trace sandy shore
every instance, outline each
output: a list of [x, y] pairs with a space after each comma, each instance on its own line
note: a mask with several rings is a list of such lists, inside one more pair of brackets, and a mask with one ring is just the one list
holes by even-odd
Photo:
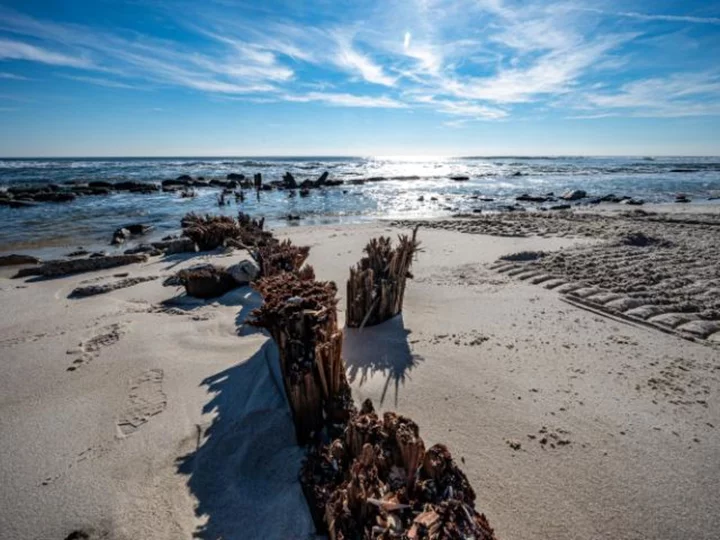
[[[394, 409], [417, 420], [426, 443], [445, 442], [468, 475], [478, 495], [478, 509], [486, 514], [500, 539], [715, 539], [720, 526], [720, 354], [713, 332], [692, 333], [685, 324], [716, 320], [720, 229], [717, 215], [670, 220], [637, 215], [610, 222], [602, 218], [569, 218], [550, 223], [515, 216], [498, 225], [475, 219], [436, 221], [419, 231], [424, 248], [414, 267], [402, 317], [373, 328], [346, 331], [344, 353], [356, 401], [370, 396], [380, 410]], [[35, 282], [0, 277], [0, 351], [3, 373], [0, 383], [0, 537], [62, 540], [74, 531], [85, 531], [90, 539], [308, 538], [314, 530], [296, 477], [303, 452], [295, 445], [292, 423], [277, 372], [276, 350], [267, 337], [243, 323], [260, 299], [248, 288], [240, 288], [213, 302], [192, 301], [161, 281], [181, 268], [207, 260], [227, 265], [247, 257], [244, 253], [177, 256], [95, 273]], [[348, 272], [370, 237], [399, 232], [400, 228], [383, 223], [357, 226], [300, 227], [276, 232], [311, 247], [310, 261], [319, 279], [335, 279], [342, 295]], [[90, 298], [68, 299], [69, 292], [87, 280], [114, 281], [122, 275], [159, 278]], [[641, 247], [618, 242], [637, 230], [656, 241]], [[642, 319], [626, 311], [648, 305], [671, 307]], [[548, 255], [500, 262], [500, 257], [524, 251], [545, 251]], [[628, 297], [645, 303], [622, 311], [607, 303]], [[658, 272], [666, 279], [690, 280], [672, 287], [649, 283]], [[669, 313], [694, 315], [683, 322], [650, 319]], [[619, 296], [602, 304], [600, 294]]]

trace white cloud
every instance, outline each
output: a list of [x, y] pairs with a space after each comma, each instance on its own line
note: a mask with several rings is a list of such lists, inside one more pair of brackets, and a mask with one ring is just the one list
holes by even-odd
[[11, 73], [5, 72], [0, 72], [0, 79], [13, 80], [29, 80], [28, 78], [23, 76]]
[[65, 75], [61, 75], [62, 77], [80, 82], [101, 86], [112, 88], [127, 89], [134, 89], [137, 87], [117, 81], [109, 79], [96, 77], [84, 76]]
[[331, 105], [348, 107], [371, 108], [394, 108], [392, 109], [406, 108], [407, 105], [395, 99], [385, 96], [367, 96], [342, 93], [311, 92], [306, 94], [296, 95], [287, 94], [282, 96], [285, 100], [293, 102], [322, 102]]
[[93, 67], [93, 64], [88, 58], [71, 56], [32, 45], [23, 42], [7, 39], [0, 39], [0, 59], [11, 60], [22, 60], [31, 61], [60, 66], [64, 66], [78, 68], [88, 68]]
[[625, 11], [615, 12], [592, 8], [573, 8], [579, 10], [592, 12], [605, 15], [635, 19], [650, 21], [675, 22], [682, 22], [698, 24], [703, 24], [720, 25], [720, 17], [703, 17], [683, 15], [649, 14], [634, 12], [629, 12]]
[[409, 31], [405, 32], [403, 44], [403, 48], [407, 51], [410, 47], [412, 35]]
[[379, 85], [390, 86], [395, 86], [396, 79], [387, 75], [381, 66], [377, 64], [369, 57], [360, 53], [354, 49], [350, 39], [338, 35], [338, 49], [334, 59], [336, 64], [347, 71], [359, 73], [365, 81]]

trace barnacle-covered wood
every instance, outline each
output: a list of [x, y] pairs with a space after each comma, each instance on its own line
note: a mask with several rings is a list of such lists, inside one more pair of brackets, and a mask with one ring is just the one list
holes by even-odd
[[350, 420], [343, 435], [326, 445], [320, 444], [311, 449], [301, 473], [301, 482], [318, 530], [327, 533], [332, 540], [349, 539], [455, 539], [495, 540], [495, 536], [485, 517], [475, 509], [475, 494], [465, 475], [457, 466], [445, 445], [435, 445], [426, 451], [416, 423], [406, 417], [388, 411], [380, 419], [368, 399]]
[[251, 324], [268, 329], [279, 349], [281, 367], [287, 395], [292, 409], [298, 442], [304, 445], [320, 432], [325, 425], [336, 419], [342, 423], [351, 414], [340, 407], [353, 406], [341, 357], [342, 335], [337, 326], [336, 307], [336, 287], [333, 282], [315, 282], [311, 266], [300, 273], [286, 272], [262, 278], [254, 286], [263, 297], [265, 303], [253, 312]]
[[347, 283], [347, 298], [346, 323], [348, 327], [359, 327], [376, 325], [389, 319], [401, 312], [407, 278], [412, 276], [409, 272], [413, 257], [419, 248], [416, 226], [411, 236], [399, 235], [397, 248], [393, 248], [391, 238], [383, 237], [372, 239], [365, 248], [366, 255], [355, 267], [350, 269], [350, 277]]
[[185, 287], [187, 295], [199, 298], [206, 299], [220, 296], [239, 286], [236, 280], [223, 268], [211, 265], [203, 265], [198, 267], [181, 270], [177, 275], [179, 282]]
[[231, 216], [206, 215], [204, 216], [193, 213], [188, 213], [181, 221], [184, 236], [188, 237], [196, 243], [201, 251], [211, 250], [226, 245], [226, 240], [240, 239], [240, 226]]
[[264, 277], [276, 275], [283, 272], [298, 272], [308, 257], [310, 248], [309, 246], [297, 246], [292, 244], [290, 240], [285, 240], [281, 242], [270, 242], [265, 245], [258, 248], [254, 254], [254, 256], [260, 268], [260, 275]]
[[270, 232], [264, 231], [264, 218], [257, 220], [241, 212], [237, 220], [230, 216], [189, 214], [182, 218], [181, 223], [184, 235], [194, 241], [202, 252], [220, 247], [229, 246], [240, 248], [253, 248], [271, 243], [277, 243]]

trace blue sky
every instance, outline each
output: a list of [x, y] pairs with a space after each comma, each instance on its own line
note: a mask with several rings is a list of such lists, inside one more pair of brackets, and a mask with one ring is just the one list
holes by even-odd
[[143, 0], [0, 1], [0, 156], [356, 155], [595, 155], [622, 154], [719, 155], [720, 149], [720, 3], [701, 1], [575, 1], [441, 0], [189, 1]]

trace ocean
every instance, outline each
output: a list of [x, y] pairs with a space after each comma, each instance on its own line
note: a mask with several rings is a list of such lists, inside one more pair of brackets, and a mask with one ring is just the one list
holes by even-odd
[[[177, 231], [181, 216], [188, 212], [235, 214], [241, 210], [254, 216], [264, 216], [273, 227], [297, 224], [286, 220], [288, 214], [301, 216], [300, 224], [347, 223], [383, 218], [409, 218], [438, 217], [476, 210], [493, 211], [516, 203], [515, 198], [521, 194], [540, 195], [551, 193], [558, 195], [568, 189], [583, 189], [591, 198], [612, 194], [632, 197], [655, 203], [673, 203], [678, 193], [684, 193], [694, 202], [707, 202], [708, 198], [720, 196], [720, 157], [527, 157], [498, 156], [493, 157], [424, 158], [310, 157], [194, 158], [118, 158], [0, 159], [0, 190], [11, 186], [73, 182], [130, 180], [156, 183], [182, 175], [224, 179], [228, 173], [239, 173], [251, 177], [261, 172], [264, 182], [280, 180], [285, 172], [291, 172], [298, 181], [317, 178], [326, 170], [333, 180], [344, 180], [345, 185], [312, 191], [309, 197], [291, 197], [287, 191], [263, 191], [259, 200], [251, 193], [244, 202], [218, 208], [217, 198], [220, 188], [199, 188], [195, 198], [182, 198], [176, 193], [135, 194], [124, 192], [103, 196], [85, 196], [68, 203], [42, 203], [30, 208], [11, 208], [0, 206], [0, 251], [12, 250], [30, 252], [54, 246], [110, 249], [108, 244], [114, 230], [128, 223], [143, 223], [155, 226], [154, 237]], [[346, 182], [369, 178], [385, 180], [356, 184]], [[450, 178], [468, 176], [468, 181], [455, 181]], [[539, 205], [529, 204], [531, 210]]]

